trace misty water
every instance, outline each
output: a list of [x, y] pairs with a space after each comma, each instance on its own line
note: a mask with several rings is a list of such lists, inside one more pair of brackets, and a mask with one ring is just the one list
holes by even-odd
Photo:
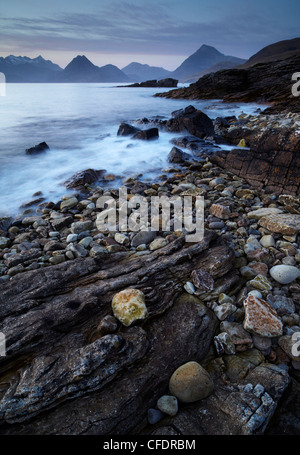
[[[32, 195], [38, 191], [42, 192], [45, 200], [55, 202], [68, 192], [62, 183], [76, 172], [87, 168], [104, 169], [108, 172], [125, 177], [143, 173], [143, 179], [150, 179], [160, 174], [162, 169], [168, 167], [167, 156], [172, 147], [170, 140], [179, 134], [161, 132], [158, 140], [148, 142], [117, 136], [118, 127], [121, 122], [131, 122], [146, 117], [159, 116], [170, 119], [172, 111], [185, 107], [190, 104], [203, 111], [211, 118], [228, 115], [237, 115], [242, 112], [253, 113], [259, 107], [255, 104], [224, 104], [217, 100], [196, 101], [155, 98], [153, 94], [167, 89], [116, 87], [116, 84], [26, 84], [6, 84], [6, 97], [0, 97], [1, 132], [0, 149], [0, 215], [15, 215], [20, 212], [19, 205], [33, 199]], [[50, 151], [37, 155], [26, 155], [25, 149], [44, 141], [49, 145]]]

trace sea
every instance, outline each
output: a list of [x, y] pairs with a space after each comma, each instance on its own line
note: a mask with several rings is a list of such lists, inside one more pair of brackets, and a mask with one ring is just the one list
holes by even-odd
[[[213, 119], [219, 116], [238, 115], [243, 112], [249, 114], [255, 113], [259, 106], [254, 103], [242, 103], [226, 104], [219, 100], [178, 100], [154, 97], [154, 93], [163, 92], [169, 89], [161, 88], [139, 88], [126, 87], [121, 84], [104, 83], [26, 84], [11, 83], [6, 85], [6, 96], [0, 96], [1, 135], [0, 140], [0, 216], [15, 216], [21, 212], [20, 206], [34, 199], [34, 194], [40, 192], [46, 201], [58, 202], [62, 196], [73, 191], [65, 189], [63, 182], [75, 173], [85, 169], [104, 169], [122, 179], [139, 175], [142, 180], [150, 180], [161, 174], [163, 169], [170, 167], [166, 158], [172, 147], [171, 139], [179, 135], [161, 131], [156, 141], [142, 141], [116, 135], [121, 122], [132, 123], [139, 119], [156, 117], [164, 119], [170, 118], [173, 111], [183, 108], [191, 104], [204, 112]], [[24, 150], [45, 141], [51, 149], [38, 155], [28, 155]]]

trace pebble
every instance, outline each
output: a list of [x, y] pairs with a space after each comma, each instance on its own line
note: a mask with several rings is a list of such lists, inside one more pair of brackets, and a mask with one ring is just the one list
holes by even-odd
[[300, 270], [296, 267], [288, 265], [283, 264], [281, 265], [277, 265], [271, 268], [270, 270], [270, 274], [274, 280], [281, 284], [288, 284], [300, 277]]
[[193, 284], [194, 283], [192, 283], [188, 281], [188, 282], [185, 283], [184, 288], [186, 291], [187, 292], [190, 294], [194, 294], [195, 292], [195, 288]]
[[177, 414], [178, 410], [178, 401], [176, 397], [171, 395], [164, 395], [158, 399], [157, 404], [157, 408], [162, 412], [167, 415], [174, 416]]
[[250, 294], [244, 301], [245, 315], [244, 323], [243, 323], [245, 330], [247, 330], [263, 337], [276, 337], [282, 335], [283, 325], [275, 310], [273, 308], [269, 303]]
[[169, 384], [169, 389], [172, 395], [174, 395], [180, 402], [189, 403], [197, 401], [207, 397], [212, 393], [214, 386], [213, 382], [208, 372], [197, 362], [192, 361], [184, 364], [175, 370], [170, 379]]
[[129, 288], [122, 291], [114, 295], [112, 302], [112, 308], [114, 316], [125, 326], [130, 326], [134, 322], [138, 320], [144, 320], [148, 315], [148, 311], [145, 302], [145, 297], [142, 291], [137, 289], [133, 289]]
[[151, 408], [147, 410], [149, 411], [148, 412], [147, 417], [148, 415], [148, 420], [149, 424], [154, 425], [160, 421], [165, 415], [164, 413], [157, 409]]
[[214, 312], [218, 319], [221, 321], [225, 320], [228, 316], [235, 312], [237, 308], [236, 306], [229, 302], [228, 302], [221, 305], [217, 305], [214, 309]]
[[150, 251], [154, 251], [163, 247], [167, 245], [168, 243], [168, 242], [165, 238], [161, 237], [158, 237], [150, 243], [149, 247]]
[[267, 291], [272, 289], [272, 285], [271, 284], [266, 277], [260, 274], [253, 279], [248, 282], [252, 287], [261, 291]]

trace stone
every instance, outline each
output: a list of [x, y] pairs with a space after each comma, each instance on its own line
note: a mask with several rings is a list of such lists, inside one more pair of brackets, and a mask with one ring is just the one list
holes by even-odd
[[10, 243], [10, 239], [6, 237], [0, 237], [0, 249], [4, 249], [8, 247]]
[[275, 247], [275, 240], [273, 236], [271, 235], [265, 235], [260, 239], [260, 243], [264, 248]]
[[225, 354], [230, 355], [235, 354], [236, 350], [235, 351], [235, 346], [231, 338], [227, 332], [221, 332], [221, 333], [214, 337], [214, 344], [218, 355], [222, 355]]
[[270, 304], [264, 300], [256, 297], [250, 294], [244, 301], [245, 314], [244, 325], [245, 330], [247, 330], [251, 332], [259, 335], [263, 337], [276, 337], [282, 335], [283, 326], [281, 321], [276, 312]]
[[132, 246], [137, 247], [137, 246], [142, 244], [146, 244], [146, 245], [150, 243], [155, 239], [156, 235], [157, 235], [155, 231], [140, 231], [132, 237]]
[[85, 249], [83, 245], [71, 243], [67, 246], [67, 248], [70, 252], [71, 251], [76, 258], [82, 258], [87, 256], [88, 255], [88, 251]]
[[102, 177], [105, 172], [105, 170], [104, 170], [85, 169], [87, 170], [80, 171], [75, 174], [65, 181], [64, 184], [67, 188], [79, 188], [86, 185], [87, 184], [92, 184], [96, 182]]
[[69, 234], [67, 237], [66, 241], [68, 242], [66, 243], [71, 243], [76, 242], [78, 238], [78, 234]]
[[224, 206], [220, 204], [212, 204], [210, 208], [210, 213], [218, 218], [225, 220], [228, 220], [230, 216], [230, 209], [228, 206]]
[[256, 334], [253, 334], [252, 336], [254, 347], [260, 350], [261, 351], [268, 351], [271, 347], [272, 343], [271, 338], [266, 337], [262, 337]]
[[282, 265], [277, 265], [272, 267], [269, 272], [273, 279], [279, 283], [282, 284], [288, 284], [294, 281], [298, 278], [300, 277], [300, 271], [297, 267], [289, 265], [281, 264]]
[[102, 319], [97, 327], [97, 332], [99, 332], [101, 336], [108, 335], [106, 334], [112, 333], [116, 331], [118, 327], [118, 323], [115, 317], [111, 315], [107, 315]]
[[49, 150], [49, 147], [46, 142], [43, 142], [36, 145], [33, 147], [26, 149], [26, 154], [33, 155], [33, 154], [37, 154], [42, 152], [46, 152], [44, 151]]
[[73, 217], [71, 216], [68, 216], [64, 217], [60, 217], [53, 220], [51, 222], [53, 228], [59, 231], [65, 227], [69, 226], [72, 222], [73, 221]]
[[133, 139], [146, 140], [151, 140], [156, 139], [159, 137], [159, 133], [158, 128], [152, 128], [145, 130], [141, 130], [137, 132], [133, 135]]
[[186, 291], [187, 292], [190, 294], [194, 294], [195, 292], [195, 288], [193, 284], [194, 283], [192, 283], [188, 281], [188, 282], [185, 283], [184, 288]]
[[93, 241], [93, 238], [89, 236], [85, 237], [79, 241], [79, 244], [83, 246], [84, 248], [88, 248]]
[[75, 197], [71, 197], [67, 199], [62, 201], [60, 205], [60, 209], [62, 210], [66, 208], [69, 209], [75, 207], [78, 203], [78, 199]]
[[173, 395], [180, 401], [186, 403], [191, 403], [208, 397], [212, 392], [214, 388], [213, 382], [208, 372], [198, 363], [194, 361], [190, 361], [177, 368], [172, 375], [169, 382], [169, 389], [172, 395]]
[[139, 129], [133, 126], [126, 123], [121, 123], [118, 130], [117, 135], [120, 136], [129, 136], [134, 134], [138, 132], [139, 130]]
[[154, 425], [160, 421], [164, 416], [164, 413], [157, 409], [150, 408], [148, 411], [148, 420], [149, 424]]
[[253, 219], [259, 220], [264, 217], [269, 216], [274, 216], [276, 219], [276, 215], [281, 213], [284, 212], [280, 209], [276, 208], [261, 208], [256, 210], [248, 212], [247, 215], [248, 218]]
[[152, 241], [149, 246], [149, 249], [152, 251], [154, 251], [163, 247], [167, 245], [169, 241], [162, 237], [158, 237]]
[[300, 332], [297, 332], [292, 335], [287, 335], [280, 337], [279, 341], [278, 342], [279, 345], [288, 356], [288, 357], [294, 361], [299, 362], [300, 360]]
[[238, 352], [244, 351], [252, 347], [253, 345], [252, 337], [249, 332], [246, 331], [241, 323], [225, 321], [222, 321], [220, 325], [220, 329], [223, 333], [226, 332], [234, 343], [235, 349]]
[[295, 313], [295, 305], [292, 299], [282, 295], [275, 295], [269, 294], [266, 299], [269, 304], [273, 307], [280, 316], [288, 314], [292, 314]]
[[79, 221], [71, 224], [71, 232], [74, 234], [79, 234], [82, 232], [89, 231], [93, 229], [93, 222], [91, 221]]
[[158, 399], [157, 404], [157, 408], [162, 412], [170, 416], [174, 416], [177, 414], [178, 410], [178, 401], [176, 397], [171, 395], [163, 395]]
[[123, 325], [128, 326], [137, 321], [145, 319], [148, 315], [148, 311], [145, 302], [145, 297], [142, 291], [136, 289], [132, 289], [128, 288], [114, 295], [112, 302], [112, 308], [114, 315]]
[[236, 311], [237, 307], [231, 303], [229, 302], [228, 302], [221, 305], [217, 305], [214, 309], [214, 312], [218, 319], [222, 321], [228, 317], [230, 315]]
[[178, 148], [174, 146], [171, 150], [167, 158], [170, 163], [182, 163], [186, 160], [191, 158], [192, 157]]
[[206, 271], [203, 269], [199, 268], [197, 269], [192, 271], [191, 276], [193, 283], [197, 289], [197, 293], [204, 293], [212, 291], [214, 288], [214, 280], [212, 276]]
[[191, 134], [201, 139], [205, 137], [214, 134], [214, 128], [212, 120], [204, 113], [200, 110], [195, 109], [195, 107], [190, 105], [183, 109], [172, 112], [172, 118], [168, 120], [164, 126], [168, 131], [173, 132], [187, 131]]
[[266, 229], [270, 231], [275, 233], [279, 233], [287, 235], [292, 235], [296, 234], [300, 232], [300, 215], [294, 214], [279, 214], [275, 215], [265, 216], [259, 220], [259, 224]]
[[118, 242], [120, 244], [125, 245], [129, 243], [129, 238], [125, 235], [117, 232], [114, 237], [117, 243]]
[[248, 282], [252, 287], [261, 291], [267, 291], [272, 289], [272, 285], [264, 275], [258, 274], [256, 277]]

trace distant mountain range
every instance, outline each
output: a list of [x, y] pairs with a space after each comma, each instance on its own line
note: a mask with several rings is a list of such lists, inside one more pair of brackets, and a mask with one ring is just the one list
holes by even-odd
[[94, 64], [83, 55], [81, 56], [79, 55], [71, 61], [66, 67], [66, 68], [57, 74], [56, 81], [59, 82], [128, 82], [130, 79], [117, 67], [113, 65], [106, 65], [102, 67], [95, 66]]
[[128, 65], [121, 70], [128, 76], [131, 81], [138, 82], [143, 82], [149, 80], [156, 80], [166, 78], [171, 76], [171, 72], [161, 67], [150, 66], [146, 64], [136, 63], [138, 62], [133, 62]]
[[182, 82], [194, 82], [207, 73], [215, 72], [222, 69], [230, 69], [236, 67], [248, 67], [260, 62], [266, 62], [281, 59], [300, 51], [300, 37], [295, 39], [282, 41], [267, 46], [253, 56], [247, 61], [237, 57], [224, 55], [215, 48], [204, 44], [194, 53], [190, 56], [174, 71], [169, 71], [164, 68], [133, 62], [121, 69], [113, 65], [107, 65], [100, 67], [95, 65], [83, 55], [75, 57], [64, 69], [41, 56], [33, 58], [10, 55], [4, 58], [0, 56], [0, 72], [5, 74], [7, 82], [143, 82], [149, 80], [157, 80], [171, 77]]

